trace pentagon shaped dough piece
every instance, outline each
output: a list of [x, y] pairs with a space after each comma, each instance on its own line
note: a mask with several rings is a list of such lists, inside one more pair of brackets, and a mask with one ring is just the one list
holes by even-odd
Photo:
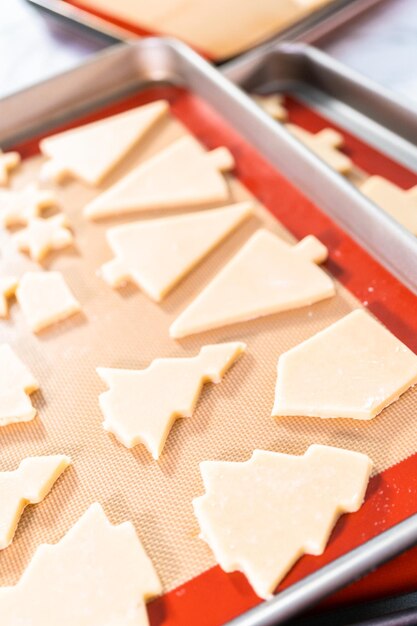
[[56, 545], [44, 544], [38, 547], [29, 565], [16, 586], [0, 588], [0, 613], [3, 623], [12, 626], [27, 624], [31, 626], [43, 626], [47, 624], [65, 626], [148, 626], [148, 621], [145, 601], [161, 592], [161, 582], [130, 521], [116, 526], [111, 525], [100, 505], [95, 502]]
[[23, 189], [19, 190], [0, 189], [0, 225], [6, 227], [17, 225], [26, 225], [30, 218], [36, 217], [40, 214], [42, 210], [56, 205], [56, 200], [55, 195], [51, 191], [40, 189], [35, 185], [30, 185]]
[[276, 416], [302, 416], [328, 418], [349, 418], [365, 420], [372, 419], [417, 381], [417, 356], [383, 326], [366, 312], [359, 308], [279, 357], [275, 402], [272, 414]]
[[50, 325], [65, 319], [81, 310], [81, 306], [73, 295], [60, 272], [26, 272], [21, 279], [18, 287], [16, 291], [16, 296], [28, 324], [33, 332], [37, 332]]
[[17, 470], [9, 472], [0, 472], [0, 549], [6, 548], [12, 541], [21, 516], [25, 507], [29, 504], [36, 504], [41, 502], [49, 492], [58, 478], [71, 462], [68, 457], [61, 455], [49, 456], [30, 457], [23, 460]]
[[191, 135], [178, 140], [136, 168], [117, 183], [84, 207], [84, 215], [88, 218], [93, 219], [141, 211], [190, 207], [208, 203], [227, 201], [229, 194], [228, 185], [220, 172], [229, 170], [234, 166], [233, 157], [224, 146], [207, 153]]
[[213, 461], [200, 463], [200, 467], [206, 494], [193, 500], [194, 510], [201, 529], [201, 538], [207, 542], [222, 569], [227, 572], [238, 570], [244, 574], [258, 596], [267, 599], [294, 564], [304, 554], [319, 555], [323, 553], [336, 520], [342, 513], [358, 511], [363, 501], [372, 465], [368, 456], [356, 452], [313, 444], [303, 456], [293, 456], [269, 451], [255, 450], [250, 460], [242, 463]]
[[267, 113], [273, 118], [279, 121], [284, 121], [288, 118], [288, 113], [284, 105], [284, 96], [280, 94], [264, 95], [255, 94], [251, 96], [255, 102]]
[[288, 244], [272, 233], [264, 229], [259, 229], [226, 266], [217, 275], [173, 323], [170, 328], [170, 337], [177, 338], [219, 327], [311, 304], [334, 295], [335, 291], [333, 282], [328, 275], [315, 265], [327, 259], [327, 248], [313, 236], [309, 236], [293, 246]]
[[60, 181], [68, 176], [72, 176], [92, 185], [98, 185], [103, 179], [168, 111], [168, 102], [161, 100], [83, 126], [56, 134], [44, 139], [40, 143], [40, 148], [43, 154], [51, 159], [45, 163], [41, 173], [42, 178]]
[[405, 191], [393, 183], [379, 176], [371, 176], [361, 185], [360, 189], [364, 194], [406, 228], [417, 236], [417, 185]]
[[12, 151], [10, 152], [5, 152], [5, 153], [0, 150], [0, 186], [4, 186], [8, 183], [10, 172], [14, 169], [20, 164], [21, 160], [20, 153]]
[[32, 259], [39, 262], [47, 255], [49, 251], [62, 249], [72, 244], [73, 240], [73, 236], [71, 232], [68, 228], [68, 221], [65, 215], [59, 214], [52, 217], [45, 219], [41, 217], [35, 217], [30, 219], [26, 227], [13, 235], [13, 239], [19, 250], [29, 252]]
[[287, 124], [286, 127], [292, 134], [331, 167], [340, 173], [345, 174], [349, 172], [352, 168], [352, 160], [347, 156], [338, 150], [343, 146], [344, 142], [343, 136], [332, 128], [326, 128], [314, 134], [294, 124]]
[[107, 230], [107, 238], [116, 258], [102, 266], [101, 275], [112, 286], [116, 288], [130, 279], [151, 298], [156, 301], [161, 301], [170, 290], [186, 275], [252, 212], [252, 203], [244, 202], [231, 206], [172, 217], [127, 224]]
[[18, 284], [18, 280], [16, 277], [8, 276], [0, 276], [0, 318], [6, 318], [8, 315], [8, 298], [14, 295]]
[[155, 459], [159, 458], [174, 421], [180, 417], [191, 417], [203, 386], [207, 382], [219, 383], [228, 369], [247, 347], [241, 341], [221, 344], [204, 346], [196, 357], [155, 359], [146, 370], [133, 370], [98, 368], [97, 373], [110, 389], [99, 396], [100, 407], [105, 418], [103, 426], [106, 431], [113, 433], [124, 446], [131, 448], [139, 443], [143, 443]]
[[4, 426], [12, 423], [29, 421], [34, 418], [37, 413], [30, 400], [28, 395], [40, 388], [37, 381], [8, 344], [0, 344], [0, 426]]

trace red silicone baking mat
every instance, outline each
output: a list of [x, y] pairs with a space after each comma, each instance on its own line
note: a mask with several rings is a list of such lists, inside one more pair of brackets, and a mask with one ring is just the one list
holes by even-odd
[[[266, 161], [209, 107], [191, 93], [175, 88], [153, 88], [141, 92], [120, 103], [111, 105], [68, 126], [97, 119], [160, 98], [170, 100], [172, 114], [209, 149], [224, 144], [232, 151], [236, 161], [235, 176], [297, 239], [313, 232], [330, 250], [326, 269], [396, 335], [413, 350], [417, 352], [417, 298], [368, 254]], [[323, 565], [417, 511], [417, 456], [408, 451], [404, 460], [372, 477], [364, 505], [357, 514], [341, 517], [323, 556], [302, 558], [284, 581], [283, 588], [302, 578]], [[215, 566], [171, 590], [149, 604], [151, 625], [170, 626], [197, 624], [201, 626], [217, 626], [255, 605], [259, 601], [242, 575], [238, 573], [228, 575]], [[400, 575], [394, 575], [395, 567], [387, 566], [339, 595], [340, 599], [359, 600], [366, 594], [392, 592], [411, 588], [417, 571], [416, 565], [408, 567], [412, 576], [406, 578], [402, 569]], [[412, 174], [377, 152], [342, 131], [346, 139], [346, 148], [356, 163], [369, 173], [390, 172], [390, 178], [399, 184], [412, 184], [415, 179]], [[321, 117], [294, 102], [290, 114], [291, 120], [311, 130], [319, 130], [320, 124], [328, 125]], [[37, 155], [39, 138], [16, 147], [25, 158]], [[410, 410], [405, 417], [410, 430], [413, 426]], [[389, 443], [382, 439], [377, 442], [381, 448]], [[401, 557], [403, 563], [409, 564], [409, 557]]]

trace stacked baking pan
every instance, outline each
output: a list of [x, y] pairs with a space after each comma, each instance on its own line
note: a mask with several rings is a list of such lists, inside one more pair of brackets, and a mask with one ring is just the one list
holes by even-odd
[[[21, 347], [30, 362], [39, 357], [45, 374], [49, 375], [50, 406], [43, 407], [46, 423], [72, 420], [74, 437], [67, 426], [50, 445], [39, 427], [35, 435], [41, 446], [58, 445], [72, 456], [80, 455], [80, 477], [60, 491], [62, 514], [50, 535], [41, 524], [34, 536], [24, 529], [16, 546], [5, 555], [1, 585], [15, 584], [36, 544], [57, 542], [93, 496], [102, 501], [115, 524], [129, 518], [138, 525], [145, 545], [161, 575], [165, 593], [149, 604], [150, 623], [165, 625], [194, 624], [213, 626], [239, 617], [242, 626], [280, 623], [416, 541], [413, 525], [395, 526], [417, 511], [417, 485], [413, 477], [417, 468], [416, 440], [411, 423], [417, 399], [410, 394], [367, 432], [348, 433], [346, 428], [304, 422], [295, 430], [291, 424], [265, 435], [265, 408], [247, 393], [233, 409], [241, 415], [239, 436], [229, 420], [227, 402], [202, 415], [208, 424], [186, 431], [191, 456], [180, 450], [178, 436], [161, 465], [152, 466], [145, 454], [118, 450], [102, 464], [103, 482], [96, 478], [102, 450], [84, 421], [97, 413], [96, 399], [100, 389], [92, 364], [119, 350], [126, 367], [133, 367], [139, 353], [143, 364], [162, 354], [173, 356], [177, 347], [161, 336], [161, 328], [227, 259], [252, 231], [248, 225], [188, 285], [163, 308], [163, 319], [141, 300], [135, 305], [136, 292], [124, 295], [132, 300], [124, 329], [112, 298], [97, 299], [84, 275], [81, 259], [57, 269], [72, 271], [73, 286], [92, 307], [85, 323], [55, 341], [22, 339]], [[253, 198], [267, 209], [260, 219], [290, 242], [313, 233], [329, 250], [327, 269], [337, 282], [337, 295], [332, 309], [318, 308], [314, 321], [303, 314], [272, 316], [272, 320], [234, 330], [232, 336], [257, 345], [258, 377], [252, 380], [250, 361], [239, 383], [268, 392], [268, 378], [279, 354], [357, 307], [365, 307], [412, 350], [417, 350], [417, 245], [414, 234], [364, 194], [364, 185], [371, 177], [381, 177], [403, 190], [417, 185], [417, 113], [384, 91], [330, 58], [314, 45], [315, 40], [360, 10], [357, 2], [336, 2], [290, 27], [282, 34], [217, 69], [181, 42], [151, 37], [117, 45], [77, 68], [1, 101], [0, 142], [2, 149], [16, 149], [26, 158], [24, 167], [28, 177], [38, 166], [41, 137], [162, 98], [169, 101], [174, 118], [210, 149], [225, 145], [234, 156], [239, 199]], [[201, 491], [198, 463], [208, 458], [248, 460], [254, 442], [273, 449], [301, 454], [311, 442], [358, 449], [374, 459], [375, 467], [365, 504], [354, 520], [342, 524], [322, 557], [304, 557], [285, 581], [283, 590], [259, 612], [245, 613], [260, 602], [242, 577], [224, 574], [198, 543], [189, 504]], [[343, 138], [342, 152], [350, 162], [349, 173], [336, 171], [289, 131], [287, 123], [314, 134], [330, 127]], [[253, 96], [281, 96], [286, 118], [277, 122], [254, 100]], [[8, 463], [32, 451], [32, 443], [20, 435], [7, 437]], [[68, 188], [66, 201], [79, 209], [87, 199], [79, 190]], [[201, 344], [194, 338], [181, 345], [181, 351], [193, 354]], [[223, 342], [226, 333], [214, 330], [204, 343]], [[67, 397], [69, 381], [76, 382], [80, 402]], [[155, 318], [146, 332], [136, 330], [137, 323]], [[65, 355], [64, 371], [54, 371], [53, 364]], [[4, 340], [13, 341], [15, 330], [7, 324]], [[71, 3], [71, 17], [89, 21], [90, 13], [75, 14]], [[87, 334], [95, 348], [87, 354], [84, 346]], [[105, 255], [105, 248], [96, 247], [96, 259]], [[130, 25], [119, 19], [125, 36]], [[57, 8], [68, 17], [68, 6]], [[74, 212], [75, 226], [83, 228]], [[396, 577], [390, 572], [391, 590]]]

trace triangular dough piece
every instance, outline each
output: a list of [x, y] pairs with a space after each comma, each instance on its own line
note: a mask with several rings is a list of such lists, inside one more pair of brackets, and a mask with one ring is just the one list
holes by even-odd
[[21, 307], [26, 320], [32, 331], [37, 332], [50, 325], [65, 319], [81, 310], [81, 306], [73, 295], [60, 272], [26, 272], [20, 280], [19, 285], [16, 291], [16, 295], [18, 302]]
[[417, 383], [417, 356], [377, 321], [363, 310], [356, 310], [279, 357], [275, 403], [272, 414], [276, 416], [300, 416], [334, 418], [372, 419], [410, 387]]
[[288, 112], [284, 105], [284, 96], [280, 94], [263, 95], [257, 94], [253, 94], [252, 98], [264, 111], [274, 119], [278, 121], [285, 121], [288, 116]]
[[102, 393], [99, 397], [100, 406], [105, 418], [103, 426], [106, 431], [113, 433], [120, 442], [128, 448], [132, 448], [139, 443], [143, 443], [155, 459], [159, 458], [168, 435], [175, 420], [181, 417], [191, 417], [205, 382], [219, 383], [227, 370], [244, 351], [246, 347], [241, 341], [221, 344], [204, 346], [196, 357], [157, 359], [145, 370], [133, 370], [98, 368], [97, 372], [102, 380], [109, 386], [109, 391]]
[[0, 549], [6, 548], [12, 541], [21, 516], [25, 507], [29, 504], [37, 504], [45, 498], [58, 478], [71, 462], [70, 458], [62, 455], [48, 456], [30, 457], [23, 460], [16, 471], [0, 472]]
[[414, 234], [417, 235], [417, 185], [407, 190], [402, 189], [393, 183], [379, 176], [371, 176], [360, 187], [361, 191], [375, 203]]
[[230, 262], [226, 265], [170, 327], [170, 337], [177, 338], [219, 327], [311, 304], [334, 295], [335, 291], [333, 282], [328, 275], [315, 265], [325, 260], [327, 256], [327, 248], [313, 236], [307, 237], [294, 246], [289, 245], [272, 233], [264, 229], [259, 229], [249, 240]]
[[16, 277], [8, 276], [0, 276], [0, 318], [6, 318], [8, 315], [8, 303], [7, 299], [12, 296], [15, 292], [18, 284], [18, 280]]
[[342, 174], [346, 174], [351, 170], [353, 165], [351, 159], [346, 155], [339, 151], [339, 148], [343, 146], [344, 142], [343, 136], [332, 128], [326, 128], [314, 134], [294, 124], [287, 124], [286, 126], [289, 131], [312, 151], [331, 167]]
[[102, 276], [111, 286], [116, 287], [130, 280], [137, 284], [149, 297], [156, 301], [161, 301], [169, 291], [246, 218], [252, 213], [252, 202], [244, 202], [231, 206], [172, 217], [127, 224], [107, 230], [107, 238], [116, 258], [102, 266]]
[[4, 186], [8, 184], [10, 172], [18, 166], [21, 162], [21, 158], [19, 153], [14, 151], [3, 153], [0, 149], [0, 186]]
[[220, 172], [230, 170], [234, 164], [232, 154], [224, 147], [208, 152], [190, 135], [178, 140], [136, 168], [108, 190], [97, 197], [84, 208], [84, 215], [91, 219], [99, 218], [141, 211], [190, 207], [208, 203], [227, 201], [229, 194], [228, 185]]
[[73, 243], [73, 236], [71, 232], [68, 228], [68, 220], [64, 214], [58, 214], [46, 219], [39, 217], [35, 217], [30, 219], [26, 227], [13, 235], [13, 239], [19, 250], [29, 252], [32, 259], [39, 262], [52, 250], [57, 250], [67, 247]]
[[29, 565], [16, 586], [0, 588], [0, 613], [3, 625], [12, 626], [45, 626], [49, 624], [58, 626], [148, 626], [145, 600], [161, 593], [161, 585], [156, 572], [139, 539], [132, 524], [127, 521], [115, 527], [109, 522], [100, 505], [95, 502], [57, 545], [44, 544], [38, 547]]
[[41, 175], [43, 179], [51, 179], [59, 182], [68, 176], [73, 176], [91, 185], [98, 185], [105, 177], [167, 112], [169, 108], [167, 101], [161, 100], [92, 123], [45, 138], [40, 143], [40, 148], [43, 154], [51, 159], [43, 167]]
[[304, 554], [319, 555], [323, 553], [332, 530], [338, 517], [343, 513], [358, 511], [363, 501], [372, 465], [368, 456], [356, 452], [313, 444], [303, 456], [294, 456], [267, 451], [255, 450], [250, 460], [242, 463], [228, 462], [202, 462], [200, 466], [206, 493], [192, 502], [201, 530], [201, 538], [207, 542], [223, 570], [227, 572], [238, 570], [244, 573], [258, 596], [265, 599], [270, 597], [279, 583], [298, 559]]
[[21, 190], [16, 190], [0, 189], [0, 226], [8, 227], [18, 225], [26, 225], [30, 219], [39, 215], [43, 209], [56, 205], [56, 198], [53, 192], [39, 188], [32, 184]]
[[4, 426], [12, 423], [29, 421], [35, 417], [36, 411], [32, 405], [28, 395], [40, 388], [38, 382], [8, 344], [2, 344], [0, 347], [0, 426]]

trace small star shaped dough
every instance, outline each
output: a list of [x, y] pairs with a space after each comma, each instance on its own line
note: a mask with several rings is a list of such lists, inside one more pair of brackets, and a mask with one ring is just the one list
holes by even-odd
[[6, 318], [8, 315], [8, 298], [14, 295], [15, 292], [18, 285], [18, 280], [16, 277], [8, 276], [0, 276], [0, 318]]
[[286, 124], [286, 128], [300, 141], [305, 144], [308, 148], [316, 154], [326, 163], [341, 174], [347, 174], [351, 170], [353, 165], [351, 159], [339, 150], [344, 144], [344, 138], [340, 133], [330, 128], [325, 128], [315, 134], [308, 131], [294, 124]]
[[39, 189], [34, 183], [21, 190], [6, 190], [0, 189], [0, 225], [6, 227], [18, 225], [26, 225], [31, 218], [36, 217], [40, 214], [42, 210], [56, 205], [56, 198], [53, 192], [47, 190]]
[[40, 387], [37, 381], [8, 344], [0, 344], [0, 426], [5, 426], [12, 423], [30, 421], [36, 416], [36, 410], [32, 405], [29, 395]]
[[42, 545], [38, 547], [27, 569], [16, 586], [0, 587], [0, 615], [5, 626], [43, 626], [47, 624], [65, 626], [149, 626], [145, 602], [163, 591], [158, 576], [131, 523], [125, 522], [117, 526], [111, 525], [99, 503], [94, 503], [56, 545]]
[[288, 113], [284, 105], [284, 96], [280, 94], [264, 95], [254, 94], [256, 95], [252, 95], [253, 100], [267, 113], [273, 118], [278, 121], [285, 121], [288, 117]]
[[194, 510], [201, 529], [201, 537], [209, 545], [222, 569], [226, 572], [238, 570], [244, 573], [257, 595], [265, 599], [270, 598], [279, 583], [303, 554], [319, 555], [323, 553], [336, 521], [342, 513], [357, 511], [362, 506], [372, 466], [370, 459], [365, 454], [321, 445], [311, 445], [303, 456], [294, 456], [270, 451], [256, 450], [247, 462], [206, 461], [200, 464], [206, 494], [193, 500]]
[[12, 151], [8, 152], [2, 152], [0, 149], [0, 186], [4, 186], [8, 184], [9, 176], [10, 172], [14, 169], [20, 164], [21, 160], [20, 153]]
[[52, 250], [58, 250], [67, 247], [73, 243], [73, 236], [71, 232], [68, 228], [68, 221], [65, 215], [59, 214], [49, 218], [36, 217], [30, 218], [26, 227], [14, 235], [13, 239], [20, 251], [28, 251], [32, 259], [39, 262]]
[[99, 398], [100, 406], [105, 418], [103, 426], [106, 431], [113, 433], [120, 442], [128, 448], [132, 448], [139, 443], [143, 443], [155, 459], [159, 458], [169, 433], [175, 420], [180, 417], [191, 417], [203, 386], [207, 382], [219, 383], [224, 374], [246, 349], [245, 344], [240, 342], [204, 346], [196, 357], [157, 359], [145, 370], [134, 370], [98, 368], [97, 372], [103, 381], [109, 386], [109, 390], [101, 394]]
[[28, 324], [33, 332], [37, 332], [50, 325], [65, 319], [81, 310], [81, 306], [73, 295], [60, 272], [51, 272], [28, 272], [24, 274], [19, 283], [16, 293], [16, 297]]
[[352, 312], [325, 329], [281, 355], [278, 361], [278, 372], [273, 416], [299, 416], [329, 418], [348, 418], [364, 420], [372, 419], [408, 389], [417, 383], [417, 356], [368, 313], [359, 309]]
[[21, 516], [25, 507], [29, 504], [36, 504], [42, 501], [50, 491], [62, 472], [67, 468], [71, 461], [68, 457], [61, 455], [55, 456], [43, 456], [26, 458], [20, 464], [17, 470], [9, 472], [0, 472], [0, 550], [4, 549], [9, 546], [12, 541]]

